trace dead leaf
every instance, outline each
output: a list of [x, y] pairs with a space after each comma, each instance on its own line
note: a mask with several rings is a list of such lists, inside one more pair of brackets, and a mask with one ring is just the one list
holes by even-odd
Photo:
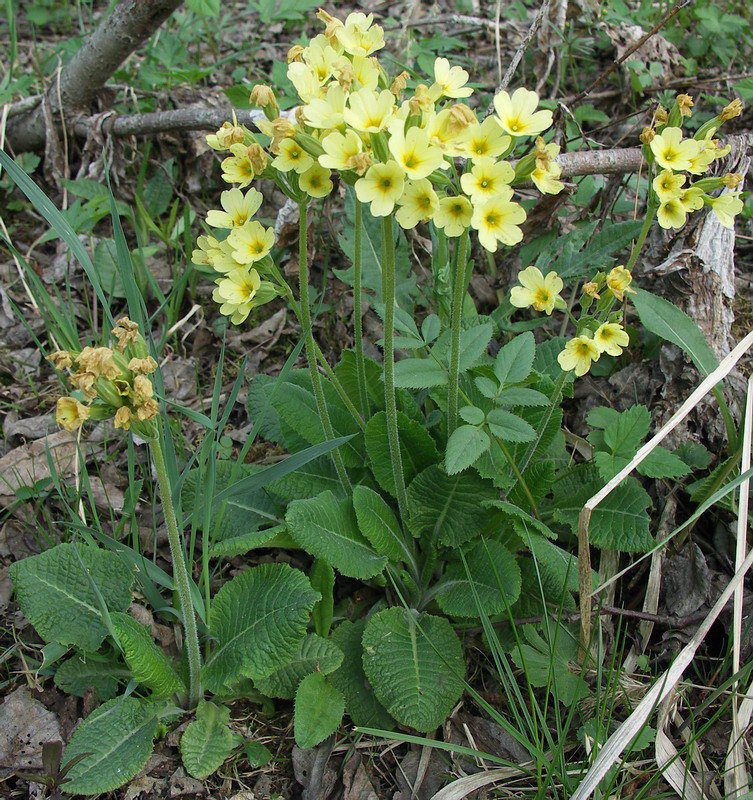
[[4, 771], [6, 775], [19, 769], [42, 769], [42, 745], [50, 741], [63, 740], [58, 718], [38, 701], [26, 687], [18, 688], [8, 696], [0, 707], [0, 776]]
[[344, 787], [342, 800], [378, 800], [378, 796], [375, 792], [360, 755], [356, 754], [349, 759], [345, 764], [343, 768], [343, 783]]
[[663, 570], [663, 578], [664, 588], [663, 597], [668, 613], [672, 615], [683, 616], [690, 614], [699, 609], [709, 595], [710, 571], [705, 558], [698, 545], [691, 543], [682, 553], [665, 558]]

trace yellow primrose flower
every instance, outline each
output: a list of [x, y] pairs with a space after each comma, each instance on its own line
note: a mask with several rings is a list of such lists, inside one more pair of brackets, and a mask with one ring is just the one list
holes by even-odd
[[455, 98], [469, 97], [473, 92], [471, 88], [466, 86], [470, 76], [466, 70], [458, 66], [451, 66], [446, 58], [437, 58], [434, 63], [434, 74], [435, 82], [429, 89], [429, 93], [433, 100], [437, 100], [442, 97]]
[[544, 194], [557, 194], [564, 189], [564, 184], [558, 180], [562, 172], [562, 168], [555, 160], [560, 151], [559, 145], [552, 143], [546, 144], [540, 136], [536, 141], [535, 153], [536, 157], [536, 166], [530, 176], [535, 186]]
[[338, 40], [345, 51], [351, 55], [355, 56], [359, 55], [368, 56], [385, 45], [382, 27], [373, 24], [373, 14], [366, 15], [361, 12], [353, 12], [348, 15], [343, 26], [337, 28], [335, 32]]
[[312, 197], [319, 198], [324, 197], [330, 193], [333, 187], [333, 183], [330, 179], [330, 171], [321, 166], [315, 162], [310, 168], [299, 177], [299, 185], [302, 190]]
[[238, 183], [240, 188], [244, 188], [250, 184], [254, 178], [256, 173], [248, 152], [248, 148], [241, 144], [232, 144], [229, 149], [232, 155], [224, 159], [221, 164], [222, 172], [221, 178], [229, 183]]
[[287, 76], [294, 86], [299, 96], [304, 103], [308, 103], [315, 98], [321, 96], [322, 92], [322, 88], [316, 72], [310, 65], [303, 62], [293, 62], [288, 65]]
[[743, 207], [743, 203], [738, 194], [726, 193], [715, 198], [707, 197], [706, 200], [722, 226], [730, 229], [734, 228], [734, 217], [742, 211]]
[[678, 171], [687, 170], [691, 165], [693, 158], [698, 155], [700, 147], [699, 143], [692, 139], [682, 139], [682, 130], [678, 127], [666, 127], [661, 134], [656, 135], [650, 143], [650, 147], [656, 161], [661, 167]]
[[528, 136], [538, 134], [550, 127], [553, 120], [552, 112], [548, 110], [536, 111], [539, 101], [538, 93], [522, 88], [518, 88], [511, 97], [505, 90], [494, 96], [494, 106], [497, 114], [496, 119], [504, 131], [512, 136]]
[[72, 432], [78, 430], [82, 425], [90, 416], [90, 411], [88, 407], [72, 397], [60, 397], [57, 402], [56, 413], [56, 422], [66, 430]]
[[706, 173], [716, 158], [716, 149], [714, 145], [701, 141], [699, 147], [697, 154], [691, 158], [687, 171], [694, 175], [700, 175]]
[[682, 191], [677, 197], [677, 199], [686, 211], [690, 212], [698, 210], [702, 208], [704, 204], [704, 194], [702, 190], [694, 186], [690, 186]]
[[518, 308], [532, 307], [538, 311], [544, 311], [547, 315], [551, 315], [555, 307], [565, 305], [560, 295], [564, 284], [561, 278], [554, 271], [550, 271], [545, 277], [536, 266], [530, 266], [518, 273], [517, 279], [521, 285], [512, 288], [510, 298], [511, 304]]
[[418, 127], [411, 127], [405, 134], [402, 120], [396, 120], [390, 127], [389, 151], [410, 179], [417, 180], [427, 177], [437, 169], [448, 167], [441, 149], [430, 144], [426, 131]]
[[254, 188], [250, 188], [245, 194], [239, 188], [232, 188], [221, 193], [220, 198], [221, 205], [223, 210], [210, 210], [207, 214], [206, 221], [209, 226], [219, 228], [228, 229], [242, 225], [254, 215], [259, 208], [263, 198], [261, 193]]
[[580, 377], [588, 372], [592, 363], [598, 361], [601, 354], [594, 340], [585, 335], [581, 335], [574, 338], [567, 342], [564, 349], [558, 356], [558, 361], [563, 371], [568, 372], [574, 369], [576, 376]]
[[733, 189], [738, 187], [744, 180], [743, 176], [738, 173], [728, 173], [723, 176], [723, 185], [728, 188]]
[[242, 144], [245, 140], [247, 130], [245, 127], [229, 121], [225, 121], [222, 125], [214, 134], [208, 134], [205, 139], [209, 147], [217, 151], [228, 150], [232, 144], [238, 143]]
[[218, 272], [225, 273], [235, 269], [243, 267], [243, 265], [234, 258], [234, 247], [227, 238], [221, 242], [215, 239], [213, 241], [215, 245], [207, 253], [209, 265]]
[[462, 195], [444, 197], [439, 200], [439, 206], [434, 216], [433, 221], [436, 227], [443, 229], [446, 236], [451, 237], [460, 236], [470, 225], [473, 212], [473, 208], [469, 200]]
[[368, 89], [373, 91], [377, 90], [380, 73], [377, 60], [373, 57], [358, 55], [352, 57], [352, 66], [354, 78], [354, 86], [358, 89]]
[[607, 276], [606, 281], [607, 286], [615, 297], [619, 300], [622, 301], [626, 292], [635, 294], [635, 290], [629, 288], [632, 278], [632, 273], [621, 264], [611, 269]]
[[391, 160], [385, 163], [376, 163], [371, 165], [364, 176], [355, 182], [355, 189], [358, 199], [362, 202], [371, 204], [371, 214], [378, 217], [386, 216], [392, 212], [397, 201], [402, 196], [405, 178], [404, 172], [395, 161]]
[[213, 292], [213, 300], [220, 304], [220, 313], [230, 317], [233, 324], [240, 324], [246, 319], [254, 306], [253, 301], [262, 283], [258, 272], [254, 268], [235, 270], [219, 281]]
[[439, 199], [431, 183], [427, 178], [417, 180], [407, 182], [403, 192], [398, 201], [399, 208], [395, 216], [398, 223], [404, 229], [414, 228], [418, 223], [427, 221], [432, 218], [439, 208]]
[[519, 225], [526, 219], [526, 213], [520, 205], [510, 200], [513, 193], [509, 187], [502, 187], [508, 190], [474, 205], [471, 226], [478, 231], [479, 242], [490, 252], [496, 252], [499, 241], [508, 246], [514, 245], [522, 240], [523, 235]]
[[377, 132], [385, 129], [395, 116], [395, 96], [386, 89], [378, 93], [368, 89], [360, 89], [350, 95], [348, 99], [348, 105], [344, 111], [344, 122], [355, 130], [367, 133]]
[[681, 193], [683, 184], [685, 183], [686, 176], [680, 173], [675, 173], [670, 170], [665, 169], [656, 176], [652, 183], [653, 188], [661, 201], [678, 197]]
[[272, 166], [281, 172], [293, 171], [299, 174], [301, 174], [310, 168], [314, 162], [312, 158], [294, 139], [286, 138], [279, 143], [279, 153], [273, 161]]
[[312, 99], [308, 104], [303, 107], [303, 114], [307, 124], [312, 128], [327, 129], [338, 128], [343, 122], [343, 114], [345, 107], [345, 92], [339, 84], [331, 84], [328, 88], [325, 97]]
[[338, 170], [350, 170], [351, 159], [362, 151], [362, 142], [358, 134], [351, 130], [347, 130], [344, 134], [337, 131], [330, 133], [323, 138], [321, 144], [325, 152], [318, 157], [319, 164], [323, 167]]
[[274, 243], [274, 232], [272, 228], [264, 228], [258, 221], [253, 220], [238, 228], [234, 228], [229, 235], [227, 241], [233, 249], [233, 256], [237, 262], [244, 265], [258, 261], [265, 257], [270, 251]]
[[324, 84], [332, 75], [336, 64], [339, 58], [339, 54], [335, 50], [322, 35], [317, 35], [303, 51], [302, 56], [303, 61], [312, 69], [319, 83]]
[[595, 331], [593, 340], [596, 346], [601, 353], [606, 353], [611, 356], [617, 357], [621, 355], [624, 348], [628, 346], [629, 342], [629, 336], [620, 324], [616, 323], [604, 323]]
[[680, 228], [685, 224], [687, 216], [687, 212], [683, 204], [679, 201], [678, 197], [670, 196], [662, 201], [657, 213], [657, 219], [660, 226], [665, 229], [676, 229]]
[[476, 159], [470, 171], [461, 176], [461, 186], [464, 192], [470, 197], [474, 204], [493, 197], [503, 191], [507, 190], [514, 177], [514, 171], [511, 165], [505, 161], [495, 161], [492, 157], [485, 156]]
[[474, 162], [480, 158], [485, 157], [498, 158], [507, 150], [511, 142], [511, 138], [502, 132], [493, 117], [487, 117], [483, 122], [470, 125], [463, 133], [460, 146], [464, 153]]

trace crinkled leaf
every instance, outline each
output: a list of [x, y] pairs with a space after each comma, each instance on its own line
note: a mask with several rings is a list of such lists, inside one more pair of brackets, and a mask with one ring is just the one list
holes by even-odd
[[256, 680], [266, 677], [293, 657], [306, 631], [306, 625], [313, 605], [319, 598], [304, 574], [285, 564], [264, 564], [249, 569], [224, 584], [213, 600], [209, 617], [209, 632], [215, 640], [214, 649], [205, 662], [203, 669], [203, 680], [209, 690], [216, 693], [221, 691], [223, 686], [243, 676]]
[[292, 699], [301, 680], [308, 675], [317, 672], [327, 676], [339, 667], [343, 660], [343, 653], [334, 643], [314, 634], [307, 634], [301, 642], [297, 652], [290, 661], [267, 677], [255, 682], [255, 686], [264, 694], [273, 697]]
[[155, 644], [147, 628], [126, 613], [112, 613], [111, 619], [126, 661], [136, 682], [149, 688], [157, 695], [166, 697], [185, 690], [184, 684], [164, 651]]
[[316, 746], [337, 729], [343, 717], [345, 705], [342, 693], [331, 684], [324, 674], [315, 672], [305, 677], [299, 685], [295, 695], [294, 718], [294, 732], [297, 745], [304, 749]]
[[165, 706], [157, 703], [142, 701], [134, 697], [119, 697], [108, 701], [91, 713], [75, 730], [64, 751], [62, 762], [63, 767], [74, 758], [84, 755], [71, 769], [66, 776], [69, 780], [64, 786], [67, 793], [89, 795], [101, 794], [118, 788], [130, 780], [144, 767], [153, 749], [153, 741], [158, 725], [158, 716]]
[[403, 534], [396, 517], [392, 510], [380, 494], [365, 486], [360, 485], [353, 488], [353, 503], [359, 529], [363, 535], [370, 543], [376, 552], [396, 562], [406, 561], [406, 547]]
[[376, 552], [360, 532], [351, 501], [338, 499], [328, 490], [310, 499], [293, 501], [288, 507], [286, 519], [291, 535], [303, 549], [318, 558], [324, 559], [345, 576], [366, 580], [381, 572], [387, 562], [386, 558]]
[[65, 661], [57, 668], [54, 678], [55, 685], [62, 691], [82, 698], [91, 688], [95, 691], [100, 701], [107, 701], [116, 695], [119, 681], [130, 678], [130, 671], [116, 662], [101, 660], [79, 654]]
[[373, 615], [367, 623], [363, 637], [363, 661], [364, 669], [378, 699], [398, 722], [424, 732], [432, 731], [442, 723], [463, 692], [465, 664], [459, 639], [446, 619], [398, 607], [392, 607]]
[[20, 560], [11, 565], [9, 572], [21, 610], [45, 641], [71, 645], [90, 652], [96, 651], [107, 634], [107, 630], [102, 621], [99, 602], [93, 583], [110, 611], [124, 611], [131, 602], [133, 576], [116, 554], [90, 545], [66, 543], [56, 546], [37, 555]]
[[241, 738], [228, 727], [230, 715], [229, 709], [201, 699], [197, 707], [195, 719], [189, 723], [181, 737], [180, 746], [182, 760], [187, 772], [196, 779], [204, 779], [214, 772], [225, 762]]

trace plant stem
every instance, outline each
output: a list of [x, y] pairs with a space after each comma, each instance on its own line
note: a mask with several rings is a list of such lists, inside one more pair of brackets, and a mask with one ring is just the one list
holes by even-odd
[[188, 704], [191, 709], [197, 704], [202, 695], [200, 676], [201, 660], [196, 619], [192, 603], [190, 589], [190, 580], [172, 498], [172, 491], [164, 458], [161, 441], [162, 430], [151, 443], [151, 451], [158, 482], [167, 531], [172, 563], [173, 574], [184, 631], [184, 644], [187, 656], [189, 679]]
[[369, 413], [369, 404], [366, 386], [366, 376], [363, 346], [362, 311], [362, 206], [359, 200], [354, 197], [355, 209], [354, 256], [353, 262], [354, 272], [354, 336], [357, 382], [362, 416], [366, 418]]
[[[299, 276], [300, 320], [304, 330], [306, 355], [314, 394], [324, 434], [327, 440], [335, 438], [321, 382], [321, 377], [318, 370], [316, 345], [313, 335], [309, 295], [309, 277], [307, 247], [307, 205], [302, 201], [299, 205]], [[336, 449], [331, 452], [331, 457], [340, 482], [348, 493], [351, 487], [343, 462], [341, 454]]]
[[407, 520], [407, 497], [401, 459], [394, 379], [394, 318], [395, 296], [395, 259], [392, 215], [387, 215], [382, 220], [382, 301], [384, 305], [384, 368], [385, 402], [388, 441], [397, 501], [402, 521]]
[[626, 269], [631, 270], [635, 264], [638, 256], [644, 244], [657, 210], [656, 205], [649, 204], [641, 231], [627, 263]]
[[456, 428], [458, 403], [460, 339], [463, 301], [465, 293], [465, 286], [468, 234], [467, 229], [457, 241], [455, 251], [451, 316], [451, 343], [448, 388], [447, 419], [447, 437], [451, 435]]

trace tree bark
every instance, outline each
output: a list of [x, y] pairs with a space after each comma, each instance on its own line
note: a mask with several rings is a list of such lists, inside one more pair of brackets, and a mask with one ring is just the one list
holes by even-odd
[[[49, 102], [54, 117], [62, 110], [67, 114], [89, 108], [97, 93], [120, 65], [134, 51], [182, 4], [182, 0], [122, 0], [105, 19], [103, 19], [79, 50], [62, 69], [58, 78], [54, 78], [45, 95], [45, 102]], [[35, 108], [13, 117], [8, 124], [6, 139], [8, 146], [16, 152], [41, 149], [45, 145], [46, 131], [43, 109], [40, 102]]]

